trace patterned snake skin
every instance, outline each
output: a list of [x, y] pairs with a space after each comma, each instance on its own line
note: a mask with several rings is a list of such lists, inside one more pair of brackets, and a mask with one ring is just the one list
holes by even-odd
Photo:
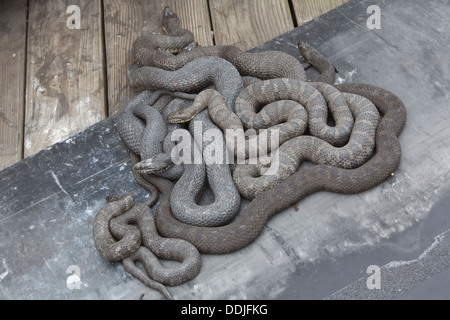
[[[239, 250], [255, 240], [271, 217], [296, 203], [313, 192], [324, 191], [351, 194], [362, 192], [380, 184], [393, 174], [400, 162], [401, 148], [398, 139], [406, 120], [406, 110], [400, 99], [392, 93], [376, 86], [364, 84], [345, 84], [334, 87], [342, 93], [342, 101], [348, 102], [350, 108], [346, 111], [355, 114], [357, 131], [348, 138], [334, 134], [325, 139], [333, 152], [350, 140], [361, 144], [361, 130], [366, 130], [364, 125], [369, 125], [369, 131], [373, 132], [373, 123], [363, 117], [370, 115], [377, 118], [373, 104], [382, 116], [376, 131], [376, 152], [366, 163], [350, 169], [321, 164], [321, 160], [327, 156], [322, 153], [315, 141], [309, 141], [308, 148], [317, 150], [310, 159], [302, 154], [294, 155], [301, 161], [318, 159], [317, 164], [302, 168], [273, 188], [255, 193], [255, 199], [229, 224], [217, 227], [208, 227], [191, 225], [177, 219], [172, 212], [170, 198], [174, 191], [174, 183], [168, 179], [135, 171], [133, 173], [138, 183], [150, 191], [152, 196], [147, 205], [156, 202], [156, 190], [161, 193], [162, 198], [154, 217], [146, 205], [136, 204], [130, 194], [114, 198], [97, 214], [94, 223], [94, 238], [97, 249], [106, 260], [117, 261], [123, 259], [124, 267], [134, 276], [149, 286], [162, 292], [166, 297], [172, 298], [163, 285], [175, 285], [193, 278], [199, 273], [201, 263], [198, 252], [209, 254], [224, 254]], [[222, 95], [223, 104], [227, 112], [235, 111], [240, 122], [243, 116], [239, 108], [232, 110], [237, 96], [233, 90], [228, 91], [223, 82], [229, 78], [207, 58], [203, 58], [208, 66], [201, 65], [196, 58], [215, 55], [232, 62], [242, 75], [248, 75], [263, 79], [284, 78], [285, 84], [294, 79], [306, 80], [303, 69], [296, 59], [283, 53], [269, 52], [258, 54], [245, 53], [234, 47], [201, 47], [172, 56], [160, 52], [148, 37], [140, 37], [133, 47], [133, 53], [139, 65], [148, 67], [132, 67], [129, 71], [130, 82], [138, 89], [161, 89], [188, 92], [198, 92], [209, 84], [214, 83]], [[163, 239], [164, 245], [158, 247], [162, 250], [156, 256], [168, 254], [162, 258], [183, 261], [179, 269], [180, 273], [161, 271], [152, 274], [154, 258], [148, 250], [152, 241], [158, 241], [155, 226], [160, 234], [168, 238], [185, 240], [184, 244], [168, 242], [174, 239]], [[314, 49], [306, 44], [300, 44], [299, 48], [304, 57], [322, 72], [321, 81], [333, 83], [335, 68]], [[311, 92], [333, 91], [333, 87], [322, 85], [308, 85], [296, 82]], [[140, 144], [145, 124], [140, 119], [139, 132], [133, 143], [134, 147]], [[150, 277], [135, 266], [134, 261], [142, 261]], [[326, 101], [338, 101], [340, 93], [335, 91]], [[363, 105], [371, 110], [365, 114], [355, 105]], [[257, 110], [257, 101], [253, 107], [246, 106], [241, 110]], [[133, 165], [138, 164], [138, 158], [132, 154]], [[285, 142], [298, 145], [296, 138]], [[139, 228], [129, 225], [131, 221], [136, 222]], [[253, 93], [259, 91], [256, 81]], [[194, 71], [201, 74], [189, 78]], [[273, 82], [263, 82], [267, 86], [273, 86]], [[363, 145], [364, 151], [374, 147]], [[294, 108], [295, 104], [290, 104], [285, 108]], [[142, 152], [140, 147], [136, 147], [136, 153]], [[343, 127], [350, 125], [345, 119]], [[337, 108], [337, 113], [343, 112], [342, 108]], [[197, 116], [208, 114], [205, 110]], [[164, 68], [170, 72], [152, 67]], [[333, 114], [335, 120], [340, 118]], [[158, 273], [165, 275], [159, 278]], [[326, 130], [318, 130], [323, 134]], [[185, 76], [191, 80], [186, 81]]]
[[[148, 160], [137, 163], [134, 167], [134, 173], [146, 174], [151, 173], [164, 178], [178, 181], [171, 198], [171, 202], [174, 215], [181, 221], [198, 226], [219, 226], [229, 222], [238, 212], [240, 205], [240, 195], [233, 182], [229, 167], [223, 161], [218, 164], [205, 164], [205, 160], [198, 163], [184, 164], [185, 171], [180, 164], [174, 166], [170, 151], [174, 145], [170, 138], [172, 134], [168, 134], [167, 126], [161, 114], [156, 108], [162, 109], [159, 103], [152, 107], [147, 104], [151, 101], [155, 100], [151, 92], [145, 91], [133, 99], [119, 114], [117, 120], [118, 132], [131, 151], [138, 150], [140, 155]], [[215, 130], [220, 135], [219, 139], [223, 141], [222, 133], [212, 122], [206, 112], [196, 116], [196, 121], [201, 122], [201, 132], [194, 134], [194, 122], [190, 123], [192, 135], [201, 138], [209, 130]], [[207, 180], [215, 196], [215, 201], [208, 205], [198, 205], [197, 201], [203, 190]], [[164, 108], [163, 113], [170, 113], [182, 106], [186, 101], [179, 101], [175, 99]], [[199, 141], [193, 142], [188, 131], [189, 141], [195, 147], [202, 145], [204, 151], [210, 143]], [[145, 126], [141, 124], [139, 118], [145, 119]], [[162, 152], [163, 145], [167, 145], [166, 152]], [[134, 141], [137, 141], [136, 137], [140, 137], [139, 145]], [[221, 152], [226, 155], [226, 149]]]
[[[258, 195], [233, 222], [225, 226], [214, 228], [207, 228], [197, 227], [182, 223], [173, 216], [169, 206], [158, 206], [156, 214], [156, 221], [159, 232], [167, 237], [173, 237], [187, 240], [195, 246], [201, 253], [214, 254], [224, 254], [236, 251], [248, 245], [256, 239], [269, 219], [274, 215], [295, 204], [304, 197], [319, 191], [326, 191], [347, 194], [353, 194], [362, 192], [377, 186], [393, 174], [399, 164], [401, 156], [401, 148], [397, 137], [400, 133], [406, 120], [406, 110], [401, 100], [392, 93], [381, 88], [366, 84], [346, 84], [336, 86], [340, 91], [360, 95], [368, 99], [375, 105], [382, 116], [376, 132], [376, 152], [370, 160], [356, 169], [344, 169], [326, 165], [316, 165], [299, 170], [293, 175], [273, 188], [265, 191]], [[162, 194], [171, 192], [173, 186], [170, 181], [152, 176], [148, 176], [147, 181], [158, 189]]]
[[[170, 152], [175, 147], [175, 143], [171, 141], [170, 137], [172, 132], [180, 127], [177, 125], [167, 124], [160, 113], [161, 109], [168, 113], [174, 112], [181, 107], [186, 107], [190, 105], [189, 101], [194, 99], [196, 95], [174, 92], [161, 91], [151, 92], [146, 90], [141, 93], [131, 100], [119, 113], [116, 119], [116, 123], [119, 135], [130, 150], [135, 154], [139, 155], [143, 160], [134, 166], [134, 171], [141, 173], [150, 173], [173, 180], [178, 180], [182, 175], [184, 170], [181, 165], [174, 165], [172, 159]], [[149, 106], [153, 108], [146, 108]]]
[[145, 39], [146, 44], [154, 50], [162, 52], [178, 53], [188, 46], [194, 42], [194, 36], [191, 31], [181, 28], [179, 24], [179, 20], [176, 14], [169, 7], [165, 7], [163, 11], [162, 27], [166, 34], [155, 34], [147, 35], [140, 38]]
[[[108, 196], [108, 204], [100, 210], [94, 221], [94, 240], [97, 250], [104, 259], [110, 261], [118, 261], [122, 260], [125, 270], [142, 281], [148, 286], [157, 290], [164, 294], [169, 299], [173, 299], [165, 286], [176, 286], [191, 280], [200, 272], [201, 266], [200, 254], [192, 244], [183, 240], [177, 239], [161, 238], [157, 232], [154, 215], [146, 204], [135, 203], [132, 194], [127, 193], [121, 196]], [[177, 261], [181, 263], [175, 267], [165, 268], [158, 259]], [[142, 262], [148, 274], [143, 273], [136, 265], [136, 261]], [[163, 197], [161, 204], [168, 203], [168, 199]]]
[[283, 143], [275, 153], [274, 159], [271, 164], [273, 168], [270, 174], [265, 173], [269, 170], [264, 166], [254, 164], [250, 165], [238, 166], [234, 172], [233, 177], [238, 189], [242, 195], [248, 199], [254, 199], [256, 195], [275, 186], [296, 172], [302, 162], [308, 160], [315, 164], [325, 164], [348, 169], [353, 169], [363, 164], [372, 156], [375, 145], [375, 134], [379, 119], [379, 114], [375, 106], [368, 100], [360, 96], [346, 93], [342, 95], [348, 103], [350, 109], [354, 115], [355, 121], [348, 143], [342, 147], [335, 147], [321, 138], [310, 135], [301, 136], [293, 138]]

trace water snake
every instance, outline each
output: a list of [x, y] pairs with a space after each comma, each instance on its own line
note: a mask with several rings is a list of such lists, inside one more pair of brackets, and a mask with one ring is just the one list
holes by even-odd
[[[93, 231], [95, 246], [102, 257], [109, 261], [122, 261], [125, 269], [133, 276], [144, 282], [148, 286], [159, 291], [169, 299], [173, 299], [165, 287], [179, 285], [195, 278], [201, 268], [201, 256], [195, 247], [187, 241], [160, 237], [156, 229], [155, 216], [147, 204], [135, 203], [133, 194], [127, 193], [123, 195], [115, 195], [108, 197], [108, 202], [99, 212], [94, 219]], [[178, 261], [179, 265], [166, 268], [158, 259]], [[134, 263], [140, 261], [147, 271], [147, 275]], [[168, 197], [163, 197], [160, 204], [165, 206], [168, 201]]]
[[[214, 228], [197, 227], [182, 223], [173, 217], [169, 205], [159, 206], [156, 211], [156, 221], [159, 232], [165, 236], [184, 239], [193, 244], [201, 253], [214, 254], [224, 254], [238, 250], [248, 245], [256, 239], [269, 219], [274, 215], [295, 204], [303, 198], [315, 192], [325, 191], [348, 194], [360, 193], [379, 185], [393, 174], [398, 166], [401, 158], [401, 148], [398, 138], [406, 120], [406, 111], [403, 103], [396, 95], [384, 89], [368, 84], [344, 84], [336, 86], [340, 91], [360, 95], [368, 99], [375, 105], [382, 116], [376, 131], [376, 147], [375, 154], [363, 165], [355, 169], [343, 169], [328, 165], [315, 165], [307, 168], [303, 168], [273, 188], [265, 191], [256, 196], [239, 216], [228, 225]], [[168, 194], [172, 191], [173, 185], [170, 181], [149, 175], [146, 179], [150, 185], [154, 185], [162, 194]]]

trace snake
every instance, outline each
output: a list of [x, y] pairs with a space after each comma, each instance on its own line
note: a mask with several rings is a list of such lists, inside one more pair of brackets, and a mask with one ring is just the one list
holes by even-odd
[[[200, 149], [196, 152], [204, 156], [200, 161], [188, 164], [184, 164], [184, 174], [176, 184], [172, 192], [170, 202], [172, 211], [174, 215], [178, 220], [195, 226], [212, 227], [220, 226], [228, 223], [235, 217], [238, 212], [240, 207], [241, 199], [239, 192], [234, 184], [230, 169], [226, 160], [227, 154], [223, 135], [219, 128], [211, 121], [207, 111], [199, 113], [190, 124], [190, 131], [193, 137], [188, 145]], [[203, 191], [206, 181], [214, 195], [214, 201], [206, 205], [199, 205], [198, 202]], [[207, 135], [214, 132], [214, 140], [209, 142], [205, 142]], [[211, 146], [219, 154], [210, 155], [207, 151]], [[196, 126], [197, 122], [201, 126]]]
[[[406, 120], [406, 110], [401, 100], [393, 93], [376, 86], [365, 84], [343, 84], [335, 87], [345, 93], [361, 95], [375, 105], [382, 117], [376, 130], [376, 149], [374, 155], [364, 164], [354, 169], [346, 169], [328, 165], [318, 164], [301, 169], [273, 188], [264, 191], [255, 197], [239, 216], [230, 223], [219, 227], [202, 227], [190, 225], [178, 220], [173, 216], [169, 201], [162, 202], [156, 209], [156, 225], [159, 233], [166, 237], [171, 237], [185, 240], [193, 244], [201, 253], [210, 254], [223, 254], [236, 251], [248, 245], [258, 237], [267, 222], [271, 217], [296, 203], [305, 197], [315, 192], [324, 191], [351, 194], [362, 192], [371, 189], [384, 181], [394, 173], [400, 163], [401, 155], [401, 148], [398, 138]], [[159, 62], [174, 70], [181, 68], [200, 55], [194, 52], [202, 48], [196, 48], [190, 52], [182, 53], [175, 57], [169, 56], [153, 50], [143, 50], [146, 40], [142, 40], [133, 46], [133, 52], [140, 65], [148, 64], [153, 66]], [[153, 175], [139, 175], [138, 181], [142, 186], [150, 190], [154, 188], [158, 189], [164, 199], [170, 198], [174, 185], [173, 181]], [[268, 73], [273, 77], [292, 78], [284, 75], [293, 73], [294, 80], [301, 73], [291, 72], [294, 68], [286, 64], [277, 70], [271, 70], [270, 65], [266, 59], [262, 64], [262, 76], [255, 75], [264, 80]], [[213, 50], [229, 51], [231, 56], [238, 56], [239, 52], [231, 48], [222, 49], [218, 48]], [[242, 63], [234, 63], [242, 74], [254, 75], [254, 73], [243, 70]], [[256, 60], [254, 55], [250, 60]], [[135, 68], [133, 72], [139, 69]]]
[[[307, 83], [296, 80], [278, 78], [260, 82], [249, 86], [242, 91], [235, 104], [236, 114], [228, 110], [219, 94], [212, 90], [204, 91], [197, 96], [192, 107], [180, 110], [168, 117], [168, 122], [177, 122], [188, 121], [207, 106], [212, 118], [227, 134], [231, 129], [233, 134], [226, 141], [231, 144], [230, 150], [239, 150], [233, 144], [235, 131], [240, 132], [238, 143], [245, 143], [243, 127], [258, 129], [277, 124], [270, 129], [279, 129], [279, 143], [282, 144], [274, 159], [280, 161], [269, 171], [266, 166], [254, 165], [238, 166], [233, 175], [237, 187], [241, 194], [248, 199], [253, 199], [257, 193], [267, 190], [294, 173], [305, 159], [317, 163], [328, 164], [348, 168], [353, 168], [365, 162], [373, 153], [376, 127], [378, 123], [379, 116], [375, 106], [366, 99], [352, 95], [343, 94], [333, 87], [324, 83]], [[309, 127], [312, 134], [319, 137], [308, 136], [296, 137], [304, 131], [307, 117], [303, 105], [307, 109], [309, 117]], [[337, 124], [333, 128], [327, 124], [327, 103]], [[293, 99], [298, 105], [287, 106], [285, 101], [277, 104], [276, 100]], [[259, 105], [273, 102], [257, 113]], [[346, 143], [345, 147], [337, 148], [329, 143], [337, 145]], [[353, 128], [353, 115], [357, 120]], [[248, 156], [248, 142], [245, 149]], [[288, 121], [279, 125], [284, 119]]]
[[210, 57], [202, 57], [188, 63], [181, 68], [174, 71], [170, 71], [152, 67], [139, 67], [135, 64], [131, 65], [128, 71], [128, 76], [130, 85], [135, 91], [152, 90], [167, 90], [176, 92], [193, 93], [197, 93], [210, 85], [214, 85], [217, 89], [224, 97], [228, 106], [233, 106], [238, 94], [243, 88], [243, 81], [237, 69], [229, 62], [219, 57], [212, 56]]
[[[171, 202], [174, 214], [182, 221], [199, 226], [218, 226], [228, 223], [238, 212], [241, 199], [238, 191], [234, 184], [230, 169], [223, 160], [216, 164], [194, 163], [174, 166], [172, 152], [163, 153], [163, 144], [169, 145], [167, 151], [172, 147], [166, 124], [161, 113], [156, 109], [146, 104], [154, 96], [147, 91], [139, 95], [129, 103], [118, 116], [118, 130], [126, 143], [132, 143], [136, 136], [140, 136], [139, 147], [135, 146], [142, 156], [148, 159], [135, 164], [133, 168], [133, 173], [149, 174], [149, 173], [173, 180], [179, 180], [171, 198]], [[201, 138], [207, 131], [214, 130], [219, 133], [218, 139], [224, 141], [220, 131], [209, 118], [208, 113], [198, 115], [197, 119], [201, 124], [201, 132], [193, 135]], [[207, 205], [198, 205], [198, 201], [207, 181], [215, 196], [214, 202]], [[175, 98], [166, 108], [165, 112], [170, 113], [187, 101], [179, 101], [179, 106]], [[190, 145], [196, 147], [201, 144], [205, 150], [210, 143], [199, 141], [195, 142], [189, 138]], [[140, 124], [139, 117], [145, 120], [145, 126], [141, 129], [135, 124]], [[194, 124], [191, 130], [194, 134]], [[224, 156], [226, 151], [222, 150]]]
[[[371, 101], [377, 108], [382, 117], [376, 131], [376, 146], [374, 155], [365, 163], [356, 169], [346, 169], [328, 165], [313, 165], [301, 169], [276, 186], [257, 195], [248, 205], [231, 223], [224, 226], [211, 228], [193, 226], [179, 221], [173, 216], [169, 205], [156, 207], [156, 221], [158, 230], [163, 236], [183, 239], [193, 244], [203, 254], [226, 254], [242, 249], [254, 241], [259, 235], [268, 221], [271, 217], [297, 203], [306, 196], [319, 191], [325, 191], [346, 194], [356, 194], [370, 189], [378, 185], [393, 175], [401, 160], [401, 148], [398, 138], [406, 120], [406, 109], [401, 100], [393, 93], [377, 86], [356, 83], [358, 84], [344, 84], [336, 86], [342, 92], [360, 95]], [[149, 175], [146, 179], [149, 185], [143, 184], [146, 188], [151, 184], [163, 194], [170, 194], [173, 188], [173, 183], [168, 180]]]
[[[372, 189], [393, 176], [401, 161], [401, 146], [398, 139], [406, 121], [406, 109], [400, 98], [390, 91], [377, 86], [361, 83], [350, 83], [334, 86], [341, 92], [359, 95], [367, 99], [376, 106], [381, 117], [376, 130], [375, 151], [371, 158], [364, 164], [354, 169], [345, 169], [329, 165], [317, 164], [302, 168], [276, 186], [257, 195], [242, 212], [231, 223], [221, 227], [209, 228], [193, 226], [179, 221], [173, 216], [169, 205], [156, 207], [156, 221], [159, 232], [164, 235], [184, 239], [194, 245], [203, 254], [226, 254], [242, 249], [254, 241], [259, 235], [269, 219], [278, 213], [296, 204], [305, 197], [315, 192], [324, 191], [346, 194], [356, 194]], [[173, 183], [165, 179], [149, 175], [141, 186], [148, 188], [155, 187], [163, 194], [171, 194], [173, 187]], [[333, 65], [322, 57], [316, 49], [309, 58], [309, 62], [323, 74], [324, 70], [335, 69]], [[322, 79], [329, 83], [334, 83], [334, 74], [329, 71], [328, 76]], [[312, 48], [312, 46], [299, 43], [299, 47]]]
[[[245, 129], [238, 115], [227, 107], [221, 94], [217, 91], [213, 89], [206, 89], [199, 93], [194, 102], [189, 108], [180, 109], [168, 115], [166, 120], [170, 123], [184, 123], [192, 120], [199, 113], [206, 108], [208, 108], [209, 115], [214, 122], [222, 131], [226, 133], [225, 137], [228, 149], [230, 153], [236, 156], [238, 164], [244, 159], [252, 158], [250, 147], [255, 143], [258, 144], [258, 137], [256, 133]], [[294, 101], [288, 100], [277, 101], [264, 107], [258, 114], [254, 113], [260, 122], [267, 123], [269, 118], [270, 123], [277, 123], [271, 128], [278, 129], [281, 133], [279, 137], [280, 142], [284, 142], [295, 136], [301, 135], [306, 131], [307, 125], [307, 114], [305, 108], [300, 104]], [[257, 126], [253, 124], [252, 128], [257, 129], [262, 128], [264, 125]], [[271, 151], [271, 144], [268, 142], [268, 151]], [[270, 141], [269, 136], [267, 141]]]
[[[122, 195], [113, 195], [108, 197], [108, 203], [100, 209], [94, 220], [93, 232], [95, 245], [99, 253], [106, 261], [122, 261], [125, 270], [151, 288], [158, 290], [168, 299], [174, 299], [164, 286], [176, 286], [191, 280], [197, 276], [201, 268], [201, 256], [193, 245], [183, 240], [164, 238], [160, 237], [157, 231], [155, 221], [155, 216], [147, 204], [135, 203], [132, 193], [126, 193]], [[179, 265], [165, 268], [158, 259], [178, 261]], [[146, 274], [136, 265], [137, 260], [145, 266]], [[161, 203], [168, 202], [168, 198], [162, 198]]]
[[146, 42], [152, 49], [165, 53], [178, 53], [186, 48], [189, 48], [194, 42], [194, 36], [192, 32], [186, 29], [180, 27], [179, 19], [175, 12], [168, 6], [163, 8], [162, 24], [162, 28], [166, 34], [151, 34], [145, 36]]
[[[207, 164], [205, 168], [198, 164], [188, 165], [189, 170], [184, 175], [178, 183], [171, 201], [174, 214], [183, 221], [194, 225], [214, 227], [229, 222], [238, 212], [241, 198], [232, 178], [229, 166], [223, 161], [219, 163]], [[150, 67], [143, 67], [136, 69], [140, 76], [135, 76], [131, 85], [136, 88], [164, 90], [186, 93], [194, 93], [212, 84], [221, 94], [228, 109], [232, 110], [239, 93], [243, 88], [243, 79], [237, 70], [230, 62], [218, 57], [202, 57], [175, 71], [168, 71]], [[154, 151], [152, 156], [161, 155], [160, 145], [163, 138], [167, 133], [162, 119], [156, 114], [145, 116], [152, 111], [140, 105], [134, 108], [134, 116], [139, 115], [147, 119], [147, 129], [141, 137], [141, 141], [150, 150]], [[136, 135], [136, 129], [130, 124], [133, 120], [133, 114], [129, 112], [122, 112], [120, 120], [128, 125], [117, 126], [121, 136]], [[215, 195], [215, 200], [212, 204], [205, 206], [198, 205], [197, 200], [205, 184], [206, 175], [210, 186]], [[201, 136], [205, 133], [212, 130], [220, 131], [211, 121], [207, 112], [197, 115], [195, 120], [202, 124], [202, 132], [194, 137]], [[153, 165], [158, 160], [153, 157], [145, 161], [142, 166], [134, 166], [144, 174], [151, 173], [144, 170], [145, 166]], [[196, 141], [203, 153], [210, 144], [201, 139]], [[226, 156], [226, 146], [223, 142], [222, 154]], [[161, 170], [164, 174], [167, 167], [163, 166]], [[223, 136], [217, 136], [219, 140], [223, 141]], [[141, 151], [146, 148], [140, 147]], [[203, 174], [205, 169], [207, 175]], [[177, 193], [183, 195], [178, 197]]]
[[[177, 70], [189, 63], [201, 57], [213, 56], [222, 58], [232, 63], [238, 70], [242, 76], [250, 76], [262, 79], [268, 79], [281, 77], [302, 80], [306, 80], [306, 74], [300, 62], [294, 57], [281, 51], [268, 51], [255, 53], [251, 53], [240, 50], [238, 47], [229, 45], [221, 46], [217, 45], [213, 46], [196, 46], [188, 45], [188, 50], [182, 50], [178, 55], [167, 54], [167, 52], [160, 49], [163, 45], [158, 43], [167, 42], [171, 44], [177, 42], [170, 39], [170, 30], [176, 38], [180, 31], [178, 17], [172, 12], [170, 16], [170, 23], [173, 28], [165, 28], [169, 35], [144, 35], [139, 37], [133, 42], [132, 53], [135, 63], [141, 67], [153, 67], [172, 71]], [[165, 7], [163, 14], [163, 21], [169, 22], [168, 12], [172, 11], [169, 7]], [[187, 41], [179, 44], [177, 48], [183, 48], [191, 39], [185, 35]], [[134, 72], [138, 69], [134, 69], [128, 76], [132, 80], [139, 75]]]
[[117, 241], [111, 233], [109, 227], [109, 223], [111, 219], [131, 209], [135, 205], [132, 193], [127, 193], [122, 196], [119, 201], [113, 201], [116, 200], [114, 196], [112, 196], [106, 205], [100, 209], [95, 217], [93, 225], [93, 230], [94, 242], [97, 250], [104, 259], [108, 261], [119, 261], [135, 252], [141, 246], [141, 235], [139, 230], [133, 226], [125, 226], [127, 229], [120, 241]]
[[[178, 125], [167, 125], [160, 110], [167, 110], [167, 112], [173, 112], [177, 110], [181, 107], [189, 105], [189, 100], [193, 100], [196, 95], [187, 94], [180, 92], [172, 92], [165, 90], [152, 91], [146, 90], [139, 94], [124, 106], [118, 114], [116, 118], [116, 124], [118, 131], [120, 137], [128, 148], [135, 154], [139, 155], [143, 160], [135, 165], [134, 170], [143, 173], [152, 173], [174, 180], [178, 180], [183, 173], [183, 168], [174, 164], [169, 150], [171, 150], [175, 147], [170, 138], [171, 133], [179, 127]], [[151, 128], [156, 129], [155, 132], [148, 132], [147, 128]], [[151, 137], [144, 137], [144, 135], [150, 135]]]
[[[205, 90], [197, 96], [192, 107], [180, 110], [169, 115], [167, 119], [169, 123], [182, 123], [192, 120], [194, 116], [207, 107], [213, 121], [225, 132], [227, 131], [234, 134], [227, 138], [227, 143], [232, 146], [236, 135], [239, 144], [245, 144], [245, 155], [248, 156], [249, 142], [245, 143], [244, 129], [259, 129], [270, 127], [279, 131], [279, 143], [281, 144], [296, 136], [303, 134], [305, 130], [306, 107], [309, 117], [308, 125], [312, 134], [336, 146], [341, 146], [347, 143], [353, 124], [353, 116], [343, 96], [334, 88], [328, 85], [319, 83], [311, 84], [302, 81], [280, 78], [263, 81], [254, 81], [239, 94], [234, 107], [234, 112], [228, 108], [219, 94], [213, 90]], [[327, 103], [336, 123], [333, 127], [327, 124], [328, 111]], [[261, 110], [261, 104], [269, 104]], [[237, 156], [235, 147], [233, 151]]]

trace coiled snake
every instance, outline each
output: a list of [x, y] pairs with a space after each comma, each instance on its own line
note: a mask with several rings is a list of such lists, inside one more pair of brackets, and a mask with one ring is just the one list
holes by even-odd
[[[104, 259], [110, 261], [118, 261], [123, 260], [124, 267], [130, 274], [144, 282], [148, 286], [157, 290], [164, 294], [169, 299], [173, 299], [164, 285], [176, 286], [192, 279], [198, 274], [201, 268], [201, 261], [200, 254], [193, 245], [188, 242], [178, 239], [160, 238], [156, 228], [154, 216], [148, 205], [134, 202], [133, 194], [127, 193], [121, 196], [108, 196], [108, 204], [99, 211], [95, 218], [93, 228], [94, 240], [97, 250]], [[161, 264], [158, 259], [180, 261], [179, 266], [168, 269]], [[140, 261], [145, 266], [148, 276], [135, 265], [135, 261]], [[161, 206], [168, 202], [167, 196], [161, 200]]]
[[[201, 253], [214, 254], [224, 254], [236, 251], [246, 246], [255, 240], [262, 230], [268, 220], [274, 215], [293, 205], [303, 198], [315, 192], [325, 191], [348, 194], [360, 193], [376, 186], [392, 175], [398, 166], [401, 158], [401, 148], [397, 138], [403, 128], [406, 118], [406, 110], [401, 100], [392, 93], [381, 88], [366, 84], [345, 84], [336, 86], [340, 91], [360, 95], [368, 99], [375, 105], [382, 116], [376, 132], [376, 152], [370, 160], [356, 169], [343, 169], [328, 165], [315, 165], [307, 168], [303, 168], [273, 188], [260, 193], [233, 222], [223, 227], [211, 228], [196, 227], [182, 223], [173, 217], [170, 206], [158, 206], [156, 213], [156, 220], [158, 229], [162, 235], [186, 240], [193, 244]], [[163, 194], [170, 193], [173, 186], [170, 181], [151, 176], [146, 179]]]
[[[280, 78], [256, 83], [243, 90], [237, 99], [235, 108], [237, 115], [227, 110], [218, 92], [204, 91], [198, 95], [191, 108], [180, 110], [168, 117], [169, 122], [181, 122], [183, 118], [187, 120], [191, 119], [195, 113], [208, 106], [212, 119], [225, 131], [231, 129], [243, 131], [243, 125], [257, 129], [268, 125], [281, 131], [279, 139], [281, 146], [278, 150], [271, 165], [275, 167], [271, 173], [267, 175], [267, 165], [248, 165], [238, 166], [234, 172], [234, 180], [241, 194], [248, 199], [252, 199], [259, 193], [271, 188], [294, 173], [298, 168], [303, 160], [309, 160], [317, 164], [327, 164], [345, 168], [354, 168], [362, 164], [372, 155], [375, 143], [375, 129], [378, 124], [379, 116], [375, 106], [365, 98], [349, 94], [343, 94], [330, 85], [319, 83], [308, 84], [297, 80], [285, 79]], [[304, 132], [304, 124], [308, 121], [302, 105], [307, 109], [309, 117], [309, 128], [312, 136], [305, 136], [297, 137], [297, 128]], [[327, 107], [324, 96], [337, 124], [333, 127], [327, 126]], [[289, 107], [284, 104], [273, 104], [278, 100], [292, 99], [300, 104]], [[281, 115], [283, 111], [287, 111], [287, 122], [275, 126], [283, 117], [272, 115]], [[272, 104], [256, 113], [257, 107], [262, 103], [272, 103]], [[234, 135], [226, 140], [233, 146]], [[238, 141], [245, 144], [245, 139], [242, 134]], [[347, 142], [344, 147], [337, 148], [332, 145], [341, 145]], [[353, 120], [352, 113], [356, 120], [352, 131]]]
[[[362, 96], [375, 105], [382, 117], [376, 129], [376, 153], [365, 163], [354, 169], [339, 168], [334, 166], [318, 164], [301, 169], [274, 187], [257, 194], [255, 198], [236, 219], [227, 225], [218, 227], [205, 227], [189, 225], [178, 220], [173, 216], [169, 200], [174, 184], [170, 180], [152, 175], [144, 175], [134, 172], [138, 183], [154, 193], [155, 188], [162, 194], [162, 200], [156, 210], [155, 220], [157, 229], [160, 234], [168, 238], [182, 239], [194, 245], [200, 253], [215, 254], [225, 254], [241, 249], [255, 240], [271, 217], [296, 203], [308, 195], [318, 191], [325, 191], [350, 194], [362, 192], [376, 186], [393, 174], [399, 164], [401, 156], [401, 149], [398, 139], [406, 120], [406, 110], [400, 99], [392, 93], [379, 87], [366, 84], [346, 84], [335, 86], [341, 92]], [[133, 52], [139, 64], [164, 67], [170, 70], [175, 70], [197, 57], [204, 55], [226, 55], [243, 75], [247, 74], [264, 79], [279, 77], [304, 80], [304, 72], [297, 70], [298, 63], [286, 64], [285, 55], [276, 53], [262, 54], [260, 60], [253, 56], [250, 63], [246, 60], [249, 56], [230, 47], [200, 49], [196, 48], [189, 52], [184, 52], [173, 58], [161, 53], [157, 50], [145, 50], [148, 39], [142, 38], [133, 46]], [[109, 221], [120, 212], [132, 212], [135, 206], [144, 213], [143, 207], [134, 205], [130, 194], [108, 204], [98, 215], [94, 224], [94, 237], [98, 249], [106, 259], [115, 259], [115, 252], [121, 252], [125, 249], [111, 249], [116, 243], [107, 230]], [[128, 231], [121, 232], [113, 229], [125, 227], [128, 217], [123, 215], [113, 219], [109, 227], [111, 232], [124, 239], [128, 237], [135, 243], [139, 242], [139, 237], [132, 227], [128, 226]], [[323, 72], [326, 83], [335, 70], [326, 75], [323, 68], [327, 69], [330, 65], [317, 53], [302, 45], [300, 49], [306, 51], [301, 53], [311, 62], [317, 61], [316, 67]], [[147, 87], [141, 79], [146, 79], [153, 69], [134, 68], [130, 72], [130, 77], [137, 87]], [[124, 264], [136, 277], [148, 282], [148, 277], [133, 268], [133, 260], [142, 259], [143, 250], [138, 249]], [[183, 268], [188, 278], [195, 277], [199, 270], [199, 264], [193, 264], [195, 267]], [[176, 245], [170, 244], [163, 249], [171, 254]], [[260, 71], [254, 72], [256, 62]], [[251, 72], [246, 71], [246, 66], [250, 66]], [[139, 218], [134, 218], [140, 225]], [[133, 156], [133, 163], [137, 162]], [[304, 52], [312, 54], [307, 56]]]

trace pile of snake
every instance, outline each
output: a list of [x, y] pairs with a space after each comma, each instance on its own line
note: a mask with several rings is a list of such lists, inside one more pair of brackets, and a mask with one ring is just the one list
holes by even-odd
[[[247, 53], [233, 46], [219, 46], [201, 47], [194, 43], [192, 33], [179, 27], [178, 16], [167, 6], [163, 13], [163, 27], [167, 34], [138, 37], [132, 47], [134, 62], [128, 70], [129, 85], [140, 93], [121, 110], [116, 119], [118, 133], [130, 151], [134, 176], [137, 182], [151, 193], [151, 198], [144, 204], [135, 202], [132, 194], [110, 196], [95, 218], [93, 230], [95, 246], [103, 259], [122, 262], [125, 270], [151, 288], [158, 290], [168, 298], [172, 298], [165, 286], [176, 286], [196, 278], [201, 268], [201, 254], [227, 254], [248, 246], [257, 238], [270, 218], [311, 194], [320, 191], [348, 194], [360, 193], [378, 185], [394, 174], [400, 162], [401, 148], [398, 138], [406, 121], [406, 110], [401, 100], [391, 92], [376, 86], [358, 83], [333, 85], [336, 68], [311, 45], [301, 42], [299, 46], [301, 57], [322, 73], [316, 82], [308, 82], [302, 64], [291, 55], [276, 51]], [[207, 185], [215, 195], [212, 203], [200, 206], [199, 199]], [[180, 262], [176, 268], [164, 269], [158, 259], [173, 260]], [[252, 201], [238, 214], [242, 197]], [[259, 153], [252, 149], [253, 142], [259, 142]], [[136, 260], [144, 265], [145, 271], [135, 265]], [[187, 162], [198, 155], [202, 161]], [[305, 160], [312, 163], [307, 166], [300, 166]], [[263, 150], [267, 157], [258, 157]], [[175, 142], [174, 135], [183, 137]]]

